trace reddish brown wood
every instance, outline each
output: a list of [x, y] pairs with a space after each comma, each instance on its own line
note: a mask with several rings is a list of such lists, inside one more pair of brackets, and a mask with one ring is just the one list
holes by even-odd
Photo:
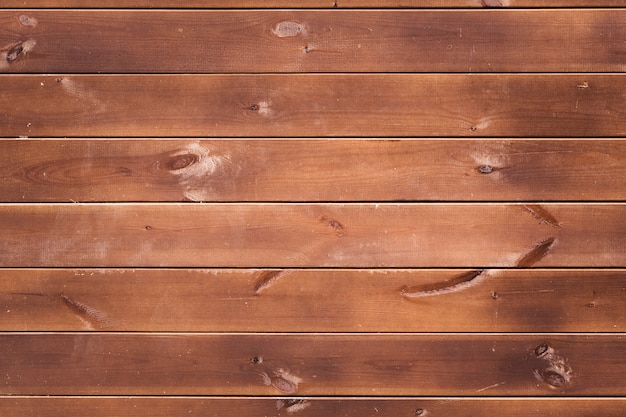
[[8, 250], [0, 253], [0, 264], [15, 267], [79, 267], [83, 266], [106, 267], [378, 267], [519, 267], [540, 266], [563, 267], [626, 267], [624, 252], [625, 206], [620, 204], [373, 204], [60, 204], [46, 205], [14, 204], [0, 205], [0, 245]]
[[7, 30], [0, 37], [0, 72], [84, 73], [112, 73], [344, 72], [625, 72], [626, 10], [571, 9], [563, 10], [504, 10], [488, 13], [471, 10], [404, 10], [317, 11], [305, 10], [222, 10], [214, 11], [182, 10], [140, 11], [118, 10], [66, 10], [0, 11], [0, 25]]
[[588, 74], [471, 74], [310, 74], [230, 75], [160, 75], [71, 76], [17, 75], [0, 77], [3, 99], [0, 104], [3, 122], [0, 126], [0, 136], [9, 137], [27, 136], [90, 136], [101, 137], [158, 136], [247, 137], [336, 136], [359, 137], [434, 136], [577, 137], [626, 136], [626, 115], [622, 91], [626, 90], [626, 76], [619, 74], [606, 75]]
[[[409, 201], [454, 201], [623, 200], [626, 195], [626, 140], [529, 140], [337, 140], [166, 140], [148, 139], [126, 140], [37, 139], [21, 140], [0, 140], [0, 200], [8, 202], [153, 201]], [[203, 175], [202, 167], [212, 162], [219, 162], [211, 175]]]
[[626, 372], [625, 342], [622, 335], [564, 335], [542, 334], [517, 335], [435, 334], [349, 334], [289, 335], [285, 334], [165, 334], [4, 333], [0, 335], [0, 365], [2, 369], [0, 394], [45, 395], [133, 394], [162, 395], [380, 395], [549, 396], [622, 395], [626, 387], [623, 376]]
[[279, 397], [275, 398], [241, 397], [237, 398], [227, 397], [162, 398], [128, 397], [13, 397], [0, 397], [0, 405], [4, 417], [46, 416], [83, 417], [86, 409], [92, 417], [103, 416], [136, 417], [138, 413], [145, 413], [155, 417], [168, 417], [187, 414], [204, 417], [275, 416], [287, 416], [294, 415], [314, 417], [325, 417], [335, 415], [350, 417], [369, 417], [427, 415], [457, 417], [506, 414], [511, 417], [527, 417], [533, 415], [557, 417], [569, 417], [573, 414], [590, 415], [601, 415], [605, 417], [622, 417], [626, 403], [624, 399], [608, 398], [552, 399], [536, 398], [487, 399], [465, 398], [374, 398], [370, 397], [360, 398]]
[[[624, 15], [624, 0], [361, 0], [243, 1], [193, 0], [5, 0], [0, 7], [0, 72], [0, 80], [0, 278], [0, 416], [143, 415], [388, 416], [623, 416], [626, 388], [624, 281], [626, 206], [602, 201], [625, 201], [622, 138], [626, 137]], [[477, 10], [503, 8], [555, 8], [551, 10]], [[50, 204], [62, 201], [96, 201], [100, 204]], [[469, 8], [474, 10], [411, 10], [407, 8]], [[378, 267], [429, 267], [433, 269], [382, 269]], [[212, 204], [166, 204], [185, 200]]]
[[390, 1], [384, 0], [299, 0], [295, 2], [288, 0], [108, 0], [104, 1], [84, 0], [4, 0], [2, 7], [27, 8], [57, 8], [61, 7], [90, 8], [230, 8], [352, 8], [360, 7], [383, 8], [413, 7], [418, 8], [458, 8], [462, 7], [481, 8], [524, 7], [624, 7], [626, 4], [625, 0], [396, 0]]
[[4, 330], [29, 331], [43, 330], [54, 331], [82, 330], [203, 332], [207, 331], [298, 332], [621, 332], [626, 331], [626, 270], [485, 270], [479, 273], [472, 270], [202, 270], [117, 270], [1, 269], [0, 274], [0, 319]]

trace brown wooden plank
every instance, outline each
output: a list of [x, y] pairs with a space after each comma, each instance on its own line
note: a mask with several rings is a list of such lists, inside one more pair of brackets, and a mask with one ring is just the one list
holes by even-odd
[[5, 249], [0, 255], [2, 266], [29, 267], [43, 266], [184, 267], [518, 267], [541, 266], [564, 267], [626, 267], [625, 247], [626, 206], [622, 204], [277, 204], [67, 204], [35, 205], [9, 204], [0, 206], [0, 245]]
[[104, 330], [111, 331], [165, 331], [334, 332], [621, 332], [626, 331], [626, 270], [485, 270], [478, 273], [473, 270], [212, 270], [70, 270], [48, 269], [22, 270], [0, 269], [0, 314], [3, 330], [32, 331]]
[[394, 395], [550, 396], [622, 395], [626, 387], [623, 376], [626, 372], [625, 340], [623, 335], [580, 334], [574, 335], [533, 334], [529, 335], [423, 334], [386, 335], [382, 334], [234, 334], [48, 333], [6, 333], [0, 335], [1, 393], [29, 395], [87, 394], [140, 395]]
[[[157, 201], [453, 201], [625, 200], [626, 195], [626, 140], [412, 140], [164, 140], [148, 139], [126, 140], [36, 139], [22, 140], [6, 139], [0, 142], [0, 200], [4, 202]], [[215, 169], [210, 173], [203, 169], [207, 164]]]
[[626, 71], [626, 10], [570, 9], [572, 10], [507, 10], [485, 13], [472, 10], [460, 10], [258, 11], [220, 11], [174, 10], [152, 11], [107, 10], [0, 11], [0, 26], [6, 29], [0, 36], [0, 71], [9, 72], [80, 73], [163, 73], [284, 72], [616, 72]]
[[103, 416], [136, 417], [140, 412], [155, 417], [170, 417], [174, 415], [190, 414], [203, 417], [276, 416], [296, 415], [306, 417], [325, 417], [337, 415], [348, 417], [387, 417], [428, 415], [454, 417], [506, 415], [512, 417], [544, 416], [559, 417], [569, 417], [573, 415], [600, 415], [604, 417], [622, 417], [626, 404], [626, 400], [622, 398], [570, 398], [548, 399], [542, 397], [498, 399], [448, 397], [444, 398], [367, 398], [284, 397], [270, 398], [248, 397], [242, 398], [222, 397], [166, 398], [150, 397], [34, 397], [12, 396], [0, 398], [0, 405], [4, 417], [44, 416], [83, 417], [86, 409], [92, 417]]
[[481, 74], [466, 75], [456, 74], [278, 74], [274, 75], [186, 75], [152, 76], [126, 75], [104, 76], [7, 75], [0, 77], [2, 91], [0, 136], [10, 137], [23, 136], [205, 136], [223, 137], [296, 136], [477, 136], [525, 136], [589, 137], [626, 135], [626, 113], [623, 106], [626, 76], [618, 74], [609, 75]]
[[226, 8], [355, 8], [359, 7], [376, 8], [474, 8], [527, 7], [535, 8], [552, 7], [626, 7], [626, 1], [622, 0], [392, 0], [299, 0], [295, 2], [291, 0], [105, 0], [4, 0], [1, 8], [67, 8], [71, 7], [82, 8]]

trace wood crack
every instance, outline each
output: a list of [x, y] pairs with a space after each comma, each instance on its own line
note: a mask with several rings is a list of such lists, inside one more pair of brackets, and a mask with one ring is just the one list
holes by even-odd
[[539, 205], [532, 204], [525, 204], [521, 206], [536, 219], [540, 221], [540, 223], [559, 228], [561, 227], [561, 223], [543, 207]]
[[440, 295], [463, 290], [472, 286], [478, 282], [477, 278], [483, 274], [484, 270], [480, 269], [478, 270], [470, 271], [444, 281], [436, 283], [413, 286], [403, 286], [400, 291], [402, 296], [409, 298], [413, 298], [436, 295]]
[[530, 267], [532, 266], [548, 255], [548, 254], [553, 247], [556, 241], [556, 237], [550, 237], [539, 242], [530, 250], [519, 259], [516, 266], [519, 267]]
[[67, 307], [74, 312], [81, 321], [91, 330], [108, 328], [112, 325], [111, 320], [108, 314], [88, 306], [69, 297], [64, 294], [60, 294], [60, 298]]
[[261, 273], [259, 278], [254, 286], [254, 290], [255, 294], [258, 294], [275, 284], [278, 280], [291, 273], [291, 271], [281, 270], [272, 270]]

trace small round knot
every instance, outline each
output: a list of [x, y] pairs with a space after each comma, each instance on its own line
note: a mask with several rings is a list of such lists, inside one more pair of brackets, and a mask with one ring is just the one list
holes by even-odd
[[545, 343], [541, 343], [543, 344], [538, 345], [534, 350], [536, 357], [540, 358], [544, 356], [548, 353], [549, 349], [549, 345]]
[[479, 173], [484, 174], [489, 174], [493, 172], [493, 167], [489, 165], [482, 165], [476, 168], [476, 169]]

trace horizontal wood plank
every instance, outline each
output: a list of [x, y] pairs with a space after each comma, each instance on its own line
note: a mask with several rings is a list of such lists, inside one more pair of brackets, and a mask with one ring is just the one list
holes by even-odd
[[332, 335], [246, 334], [174, 334], [104, 333], [96, 334], [74, 333], [66, 334], [0, 333], [0, 394], [45, 395], [88, 394], [137, 395], [409, 395], [540, 396], [622, 395], [626, 387], [623, 376], [626, 372], [626, 341], [622, 335], [563, 335], [541, 334], [530, 335], [414, 334], [395, 335], [369, 334]]
[[105, 266], [120, 267], [413, 267], [521, 267], [540, 266], [563, 267], [626, 267], [624, 232], [626, 228], [626, 204], [266, 204], [57, 204], [47, 205], [9, 204], [0, 206], [0, 265], [19, 267]]
[[391, 1], [385, 0], [300, 0], [296, 2], [289, 0], [108, 0], [104, 1], [84, 0], [4, 0], [1, 8], [146, 8], [309, 8], [355, 8], [359, 7], [376, 8], [480, 8], [523, 7], [539, 8], [546, 7], [626, 7], [626, 1], [622, 0], [395, 0]]
[[617, 332], [626, 331], [626, 270], [485, 270], [478, 273], [473, 270], [234, 270], [110, 270], [72, 270], [46, 269], [22, 270], [0, 269], [0, 319], [4, 331], [57, 331], [80, 330], [210, 332], [232, 331], [269, 332]]
[[626, 404], [626, 400], [618, 398], [570, 398], [546, 399], [542, 397], [520, 398], [444, 398], [367, 398], [283, 397], [270, 398], [248, 397], [244, 398], [220, 397], [174, 397], [166, 398], [148, 397], [34, 397], [13, 396], [0, 398], [0, 405], [4, 417], [48, 416], [83, 417], [86, 409], [92, 417], [104, 416], [135, 417], [140, 413], [156, 417], [170, 417], [174, 415], [190, 414], [203, 417], [282, 416], [296, 415], [306, 417], [326, 417], [336, 415], [348, 417], [389, 417], [423, 415], [457, 417], [492, 415], [506, 415], [512, 417], [527, 417], [531, 415], [557, 417], [569, 417], [573, 414], [584, 415], [600, 415], [604, 417], [622, 417]]
[[124, 75], [106, 76], [6, 75], [0, 77], [2, 91], [0, 137], [28, 136], [94, 136], [98, 137], [159, 136], [249, 137], [324, 136], [371, 137], [420, 136], [593, 137], [626, 135], [626, 111], [623, 105], [626, 88], [626, 75], [563, 74], [559, 75], [531, 74], [518, 75], [494, 74], [317, 74], [231, 75]]
[[0, 25], [7, 30], [0, 37], [0, 72], [86, 73], [125, 73], [374, 72], [618, 72], [626, 71], [626, 10], [573, 9], [569, 10], [506, 10], [488, 14], [472, 10], [453, 10], [267, 11], [219, 11], [175, 10], [151, 11], [107, 10], [0, 11]]
[[624, 200], [626, 196], [626, 140], [417, 140], [172, 140], [142, 139], [132, 140], [32, 139], [24, 140], [0, 139], [0, 200], [4, 202], [181, 201], [453, 201], [563, 201]]

